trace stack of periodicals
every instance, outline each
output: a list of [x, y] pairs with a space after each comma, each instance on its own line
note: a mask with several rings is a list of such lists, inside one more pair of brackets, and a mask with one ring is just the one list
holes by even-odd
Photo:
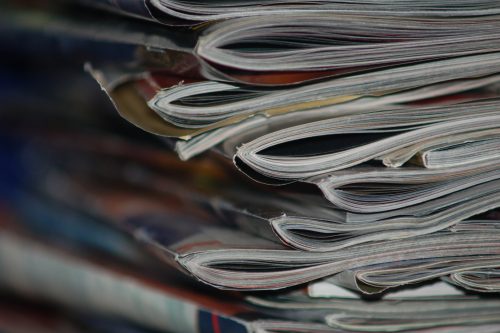
[[459, 332], [500, 333], [500, 113], [500, 3], [495, 0], [355, 0], [351, 1], [163, 0], [70, 0], [4, 4], [0, 10], [0, 41], [9, 60], [2, 65], [6, 90], [2, 91], [0, 162], [3, 167], [0, 198], [0, 296], [9, 300], [0, 304], [0, 330], [48, 332], [170, 332], [174, 333], [291, 332]]

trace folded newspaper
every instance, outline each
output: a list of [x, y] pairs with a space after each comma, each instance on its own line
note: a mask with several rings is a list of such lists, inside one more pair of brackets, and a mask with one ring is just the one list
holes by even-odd
[[414, 291], [416, 296], [411, 297], [395, 295], [379, 301], [364, 301], [358, 298], [343, 298], [339, 297], [325, 299], [308, 297], [300, 293], [278, 296], [259, 297], [251, 296], [247, 298], [249, 302], [267, 310], [290, 318], [299, 317], [326, 323], [332, 327], [348, 331], [367, 332], [394, 332], [414, 330], [418, 331], [438, 327], [438, 331], [449, 332], [460, 332], [469, 325], [477, 325], [473, 328], [479, 331], [492, 329], [498, 321], [498, 299], [482, 299], [475, 296], [465, 295], [458, 292], [447, 295], [422, 296], [426, 287], [422, 287]]

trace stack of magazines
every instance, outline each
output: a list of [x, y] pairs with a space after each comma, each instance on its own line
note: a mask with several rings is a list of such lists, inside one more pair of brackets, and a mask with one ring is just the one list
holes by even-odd
[[[245, 0], [67, 0], [43, 2], [19, 1], [4, 4], [0, 10], [0, 39], [7, 57], [0, 70], [5, 74], [0, 127], [0, 162], [5, 168], [0, 178], [0, 293], [17, 307], [0, 306], [0, 330], [17, 332], [27, 325], [37, 332], [54, 331], [202, 333], [355, 332], [500, 333], [500, 14], [500, 2], [492, 0], [267, 1]], [[36, 320], [39, 315], [50, 319], [50, 326]]]

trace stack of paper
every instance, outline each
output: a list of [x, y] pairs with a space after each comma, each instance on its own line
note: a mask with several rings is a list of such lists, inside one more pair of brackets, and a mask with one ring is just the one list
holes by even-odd
[[[0, 236], [0, 288], [54, 303], [73, 312], [71, 324], [82, 324], [92, 330], [151, 329], [169, 332], [498, 332], [500, 328], [500, 215], [500, 5], [495, 1], [282, 1], [269, 3], [264, 1], [90, 0], [7, 5], [1, 9], [0, 38], [12, 58], [29, 59], [14, 65], [42, 73], [43, 81], [30, 76], [31, 85], [9, 83], [22, 97], [8, 92], [0, 149], [7, 166], [2, 207], [6, 213]], [[132, 129], [111, 116], [99, 84], [122, 117], [143, 131]], [[118, 316], [120, 325], [109, 321]]]

